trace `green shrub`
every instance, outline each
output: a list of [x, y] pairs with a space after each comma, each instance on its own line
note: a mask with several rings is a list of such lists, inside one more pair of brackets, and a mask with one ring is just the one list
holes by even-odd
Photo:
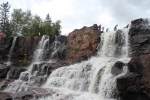
[[90, 36], [92, 36], [92, 34], [93, 33], [89, 32], [84, 33]]
[[82, 39], [78, 38], [75, 40], [79, 43], [82, 41], [80, 40]]
[[74, 46], [72, 46], [71, 49], [72, 50], [78, 51], [80, 49]]

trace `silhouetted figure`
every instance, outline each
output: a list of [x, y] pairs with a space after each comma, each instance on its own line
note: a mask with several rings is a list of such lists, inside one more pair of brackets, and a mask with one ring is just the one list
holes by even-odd
[[102, 29], [104, 32], [104, 27]]
[[126, 27], [127, 29], [129, 27], [129, 23]]
[[117, 29], [118, 24], [114, 27], [114, 31], [118, 30]]
[[101, 31], [101, 29], [102, 25], [100, 23], [99, 27], [99, 31]]
[[107, 27], [106, 32], [108, 32], [109, 28], [108, 29]]

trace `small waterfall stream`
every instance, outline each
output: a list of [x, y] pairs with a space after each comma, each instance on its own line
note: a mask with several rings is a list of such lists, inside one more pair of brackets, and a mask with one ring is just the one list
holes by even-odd
[[10, 49], [8, 59], [7, 65], [11, 65], [11, 58], [15, 45], [17, 38], [18, 37], [14, 37], [11, 48]]
[[[33, 58], [32, 62], [28, 68], [28, 70], [24, 72], [21, 73], [19, 78], [20, 79], [16, 80], [7, 86], [7, 88], [3, 91], [8, 92], [10, 92], [25, 91], [27, 86], [39, 86], [45, 82], [49, 74], [50, 74], [48, 64], [47, 66], [47, 62], [50, 63], [52, 63], [54, 58], [56, 58], [52, 55], [47, 55], [47, 52], [49, 52], [49, 37], [45, 35], [43, 35], [35, 51], [34, 52]], [[53, 48], [52, 50], [52, 54], [58, 55], [57, 54], [57, 50], [59, 47], [61, 43], [58, 40], [57, 42], [57, 38], [56, 36], [54, 43], [53, 45], [52, 43]], [[50, 59], [47, 59], [47, 56], [51, 56], [49, 57], [48, 58]], [[8, 74], [7, 76], [9, 76]]]
[[111, 100], [116, 99], [117, 95], [116, 86], [116, 78], [127, 73], [127, 67], [125, 66], [123, 67], [123, 71], [122, 73], [118, 75], [114, 75], [111, 73], [111, 69], [115, 62], [117, 61], [121, 61], [125, 63], [126, 63], [131, 59], [128, 56], [129, 45], [128, 42], [128, 29], [122, 29], [114, 32], [102, 33], [101, 37], [101, 41], [99, 45], [99, 49], [98, 56], [90, 58], [88, 61], [86, 61], [76, 64], [59, 68], [52, 72], [48, 79], [46, 83], [43, 87], [53, 89], [59, 92], [56, 93], [58, 94], [54, 94], [50, 97], [41, 99], [42, 100]]

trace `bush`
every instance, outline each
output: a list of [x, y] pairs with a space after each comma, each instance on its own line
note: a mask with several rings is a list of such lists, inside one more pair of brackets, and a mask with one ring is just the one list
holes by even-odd
[[72, 46], [71, 49], [72, 50], [78, 51], [79, 49], [79, 48]]
[[82, 39], [78, 38], [75, 40], [79, 43], [82, 41], [80, 40]]
[[92, 34], [93, 33], [89, 32], [84, 33], [90, 36], [92, 36]]

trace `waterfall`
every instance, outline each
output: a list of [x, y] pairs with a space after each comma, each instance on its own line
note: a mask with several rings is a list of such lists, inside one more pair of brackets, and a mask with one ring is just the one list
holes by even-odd
[[[55, 37], [55, 40], [53, 44], [52, 43], [52, 47], [53, 47], [51, 51], [52, 51], [51, 53], [52, 55], [47, 55], [48, 52], [50, 52], [49, 47], [49, 37], [45, 35], [43, 35], [35, 51], [34, 52], [32, 63], [28, 67], [27, 71], [21, 73], [19, 79], [15, 81], [8, 85], [6, 89], [3, 91], [8, 92], [13, 92], [22, 91], [22, 90], [27, 88], [27, 86], [39, 86], [43, 84], [46, 80], [49, 74], [50, 74], [49, 69], [50, 71], [48, 64], [47, 66], [47, 62], [50, 63], [54, 62], [53, 61], [52, 59], [53, 59], [57, 56], [53, 56], [58, 54], [57, 53], [57, 52], [61, 45], [61, 42], [57, 41], [57, 37]], [[51, 59], [47, 59], [47, 56], [51, 56], [49, 58]], [[7, 76], [9, 76], [8, 74]]]
[[42, 100], [116, 100], [117, 96], [116, 83], [116, 78], [121, 76], [127, 73], [127, 66], [123, 66], [123, 71], [122, 73], [118, 75], [114, 75], [111, 73], [111, 69], [115, 62], [117, 61], [121, 61], [125, 63], [126, 63], [131, 59], [128, 57], [129, 49], [129, 45], [128, 38], [129, 40], [128, 33], [128, 29], [123, 29], [116, 31], [112, 32], [104, 33], [101, 34], [101, 41], [99, 45], [99, 47], [98, 56], [94, 57], [91, 57], [88, 61], [84, 61], [80, 63], [68, 66], [66, 66], [59, 68], [52, 72], [48, 79], [46, 83], [43, 87], [46, 88], [52, 89], [57, 91], [57, 93], [55, 93], [49, 97], [41, 99]]
[[18, 37], [14, 37], [11, 48], [10, 48], [8, 60], [7, 65], [11, 65], [11, 58], [15, 45], [17, 38]]

